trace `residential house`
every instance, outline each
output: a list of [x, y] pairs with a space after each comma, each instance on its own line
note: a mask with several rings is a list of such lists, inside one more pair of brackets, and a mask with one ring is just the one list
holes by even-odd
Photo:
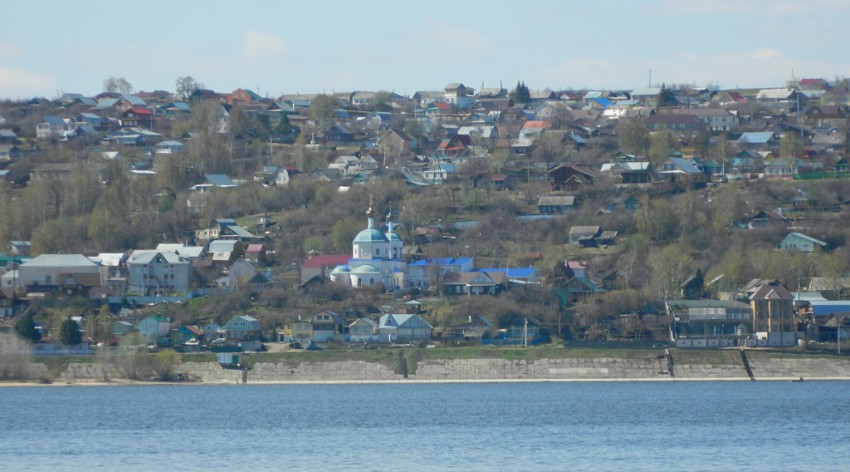
[[133, 293], [160, 296], [178, 292], [185, 292], [189, 290], [192, 268], [188, 260], [174, 253], [168, 252], [158, 252], [154, 250], [138, 250], [133, 252], [127, 260], [128, 274], [128, 290]]
[[218, 239], [220, 240], [211, 241], [207, 251], [213, 264], [220, 267], [228, 266], [234, 262], [242, 256], [244, 249], [243, 243], [236, 239], [224, 240]]
[[283, 167], [277, 166], [263, 166], [262, 170], [254, 174], [254, 180], [261, 182], [266, 186], [284, 187], [290, 183], [291, 177], [289, 170]]
[[11, 241], [9, 249], [10, 249], [10, 254], [16, 256], [25, 256], [29, 257], [31, 252], [31, 241]]
[[145, 342], [150, 343], [158, 342], [161, 339], [168, 336], [171, 331], [171, 322], [169, 318], [158, 315], [154, 315], [145, 318], [139, 321], [138, 328], [139, 334]]
[[248, 244], [244, 254], [245, 260], [253, 264], [261, 264], [265, 263], [265, 259], [266, 251], [265, 246], [261, 243], [254, 243], [252, 244]]
[[829, 245], [825, 242], [799, 232], [791, 232], [779, 244], [780, 249], [787, 250], [793, 250], [810, 253], [819, 250], [825, 250]]
[[818, 129], [826, 129], [841, 128], [845, 125], [848, 115], [847, 110], [845, 106], [810, 106], [805, 114], [805, 120], [808, 125]]
[[592, 186], [596, 180], [596, 176], [589, 170], [584, 169], [571, 165], [564, 164], [556, 167], [547, 172], [548, 179], [553, 192], [565, 190], [568, 191], [575, 191], [583, 187]]
[[650, 163], [647, 161], [621, 161], [606, 163], [601, 166], [600, 172], [604, 174], [620, 178], [623, 184], [642, 184], [651, 183], [652, 179], [652, 174], [650, 170]]
[[347, 254], [341, 255], [316, 255], [310, 258], [301, 265], [301, 284], [305, 283], [309, 280], [316, 276], [322, 276], [328, 279], [331, 279], [331, 273], [337, 266], [346, 266], [349, 262], [351, 256]]
[[489, 273], [483, 272], [461, 272], [459, 273], [448, 273], [443, 277], [442, 286], [442, 290], [445, 295], [496, 295], [507, 288], [508, 279], [505, 273], [493, 272]]
[[250, 281], [256, 276], [258, 272], [252, 264], [246, 260], [241, 258], [236, 260], [231, 264], [228, 267], [225, 275], [217, 280], [217, 286], [220, 288], [230, 288], [239, 289], [247, 287]]
[[752, 313], [749, 305], [741, 302], [728, 300], [668, 300], [667, 305], [668, 313], [674, 317], [673, 332], [677, 347], [688, 348], [729, 347], [741, 345], [742, 339], [749, 335], [752, 323]]
[[650, 116], [646, 120], [647, 129], [651, 132], [657, 132], [666, 129], [674, 136], [685, 139], [689, 141], [700, 133], [708, 130], [709, 126], [706, 122], [696, 116], [689, 114], [658, 114]]
[[43, 116], [43, 122], [36, 124], [36, 137], [39, 139], [60, 139], [65, 137], [67, 133], [73, 131], [73, 126], [71, 120], [52, 115]]
[[483, 316], [475, 316], [469, 315], [467, 323], [460, 324], [453, 327], [453, 338], [457, 340], [470, 341], [480, 341], [486, 336], [491, 335], [494, 329], [493, 323]]
[[718, 104], [722, 107], [746, 103], [747, 99], [742, 96], [739, 92], [733, 91], [722, 91], [715, 94], [711, 99], [712, 103]]
[[338, 339], [343, 334], [344, 328], [344, 324], [342, 316], [334, 312], [326, 310], [316, 314], [310, 319], [312, 326], [312, 334], [311, 338], [313, 342], [327, 343]]
[[772, 180], [792, 180], [797, 171], [797, 165], [795, 157], [789, 157], [787, 158], [779, 158], [766, 161], [763, 166], [765, 179]]
[[704, 184], [709, 180], [709, 176], [698, 167], [693, 160], [679, 157], [670, 157], [662, 163], [657, 172], [658, 179], [668, 179], [679, 184], [694, 185]]
[[226, 323], [224, 327], [226, 334], [226, 339], [242, 341], [245, 340], [259, 340], [261, 333], [261, 324], [257, 319], [247, 315], [241, 315], [233, 318]]
[[145, 127], [151, 129], [154, 127], [155, 121], [155, 115], [151, 109], [134, 107], [126, 110], [120, 116], [120, 125], [124, 128], [134, 128]]
[[737, 130], [739, 125], [739, 120], [738, 116], [723, 108], [674, 108], [669, 110], [669, 113], [681, 115], [692, 115], [705, 123], [710, 131], [715, 132], [728, 132]]
[[492, 277], [495, 274], [504, 274], [507, 278], [510, 283], [533, 284], [537, 282], [537, 270], [533, 267], [496, 267], [494, 268], [481, 268], [476, 271], [485, 273]]
[[407, 265], [407, 272], [406, 276], [408, 283], [408, 287], [412, 287], [425, 288], [437, 286], [438, 282], [444, 278], [447, 274], [452, 273], [473, 272], [474, 260], [470, 257], [461, 257], [459, 258], [427, 258], [417, 260]]
[[103, 268], [84, 255], [78, 254], [42, 254], [34, 258], [24, 262], [18, 266], [18, 274], [19, 280], [16, 285], [27, 287], [28, 291], [57, 291], [66, 288], [75, 292], [88, 290], [102, 287], [104, 279]]
[[378, 140], [377, 147], [378, 152], [387, 156], [408, 156], [415, 146], [415, 140], [400, 129], [392, 128], [386, 131]]
[[412, 314], [384, 314], [379, 321], [379, 333], [382, 341], [416, 343], [429, 341], [431, 337], [433, 327], [418, 315]]
[[378, 323], [368, 318], [364, 317], [356, 320], [348, 325], [348, 341], [354, 343], [361, 343], [377, 341], [379, 332]]
[[736, 142], [739, 146], [750, 149], [764, 149], [768, 147], [771, 147], [777, 144], [777, 140], [774, 132], [770, 131], [765, 131], [761, 132], [743, 132]]
[[790, 346], [796, 344], [796, 323], [794, 315], [794, 297], [784, 285], [777, 281], [770, 281], [757, 286], [749, 297], [752, 314], [752, 332], [756, 334], [760, 346], [763, 342], [768, 346]]
[[590, 278], [588, 271], [588, 264], [584, 261], [561, 261], [556, 263], [553, 269], [553, 287], [563, 306], [573, 303], [584, 302], [588, 302], [595, 296], [605, 292], [600, 283]]
[[617, 235], [617, 231], [603, 231], [600, 226], [571, 226], [569, 233], [569, 244], [582, 247], [590, 247], [610, 245], [614, 244]]
[[191, 192], [203, 193], [211, 191], [214, 188], [232, 188], [237, 186], [227, 175], [221, 174], [205, 174], [203, 182], [195, 185], [190, 188]]
[[539, 214], [547, 215], [565, 213], [576, 208], [577, 206], [577, 197], [572, 195], [543, 195], [538, 198], [537, 206]]
[[783, 227], [787, 226], [788, 222], [787, 218], [774, 211], [759, 211], [753, 214], [746, 215], [734, 222], [735, 226], [744, 229], [753, 229], [779, 227]]

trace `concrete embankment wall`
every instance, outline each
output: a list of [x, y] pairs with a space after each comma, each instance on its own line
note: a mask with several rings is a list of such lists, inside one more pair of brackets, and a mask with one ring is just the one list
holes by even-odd
[[[596, 357], [591, 356], [530, 359], [502, 358], [498, 357], [453, 359], [429, 358], [412, 350], [378, 360], [325, 360], [318, 362], [280, 358], [274, 362], [264, 362], [262, 356], [257, 356], [248, 369], [224, 368], [215, 362], [184, 362], [175, 366], [174, 371], [187, 380], [216, 384], [295, 382], [471, 381], [646, 380], [750, 380], [739, 351], [674, 351], [667, 355], [660, 351], [646, 351], [636, 355]], [[747, 351], [754, 380], [789, 379], [850, 379], [850, 357], [753, 351]], [[96, 363], [70, 363], [60, 377], [61, 381], [121, 379], [121, 369], [111, 368], [106, 371]]]

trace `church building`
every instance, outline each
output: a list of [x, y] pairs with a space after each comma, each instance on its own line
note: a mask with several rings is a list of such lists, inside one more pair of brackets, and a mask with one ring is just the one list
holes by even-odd
[[400, 237], [396, 234], [391, 211], [387, 216], [387, 229], [386, 234], [375, 227], [374, 213], [370, 205], [367, 214], [368, 223], [367, 228], [359, 232], [352, 242], [352, 256], [347, 266], [343, 265], [337, 266], [331, 273], [331, 279], [336, 282], [349, 284], [353, 287], [383, 286], [387, 290], [401, 290], [405, 285], [405, 273], [406, 265], [403, 259], [403, 243]]

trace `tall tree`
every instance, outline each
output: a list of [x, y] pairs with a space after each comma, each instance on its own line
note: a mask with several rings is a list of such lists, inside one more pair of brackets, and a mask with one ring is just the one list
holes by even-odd
[[63, 345], [72, 346], [79, 345], [82, 341], [79, 324], [71, 318], [66, 318], [63, 322], [60, 329], [60, 339]]
[[38, 342], [41, 338], [41, 333], [36, 327], [32, 314], [29, 314], [24, 316], [16, 323], [15, 328], [19, 336], [24, 339], [33, 342]]
[[795, 132], [787, 131], [782, 136], [780, 140], [780, 156], [785, 159], [794, 159], [799, 158], [802, 153], [803, 148]]
[[337, 111], [340, 107], [340, 103], [335, 97], [322, 94], [316, 96], [311, 103], [309, 111], [309, 116], [315, 123], [320, 132], [325, 133], [331, 130], [336, 123]]
[[663, 83], [661, 89], [657, 97], [657, 108], [677, 106], [678, 103], [675, 92], [671, 89], [666, 87]]
[[521, 81], [519, 81], [515, 89], [511, 92], [511, 96], [515, 101], [519, 103], [526, 104], [531, 101], [530, 91], [528, 87]]
[[195, 91], [204, 87], [202, 83], [198, 82], [193, 76], [184, 76], [178, 77], [175, 82], [175, 96], [181, 100], [187, 100]]
[[645, 156], [650, 145], [650, 135], [643, 119], [637, 118], [632, 118], [620, 121], [617, 127], [617, 131], [620, 149], [624, 153], [636, 156]]
[[652, 134], [650, 141], [649, 154], [650, 160], [653, 166], [657, 167], [667, 159], [673, 151], [678, 150], [678, 143], [672, 132], [665, 128]]
[[124, 95], [130, 95], [133, 91], [133, 86], [129, 81], [122, 77], [111, 76], [103, 81], [103, 88], [105, 92], [114, 93], [120, 93]]

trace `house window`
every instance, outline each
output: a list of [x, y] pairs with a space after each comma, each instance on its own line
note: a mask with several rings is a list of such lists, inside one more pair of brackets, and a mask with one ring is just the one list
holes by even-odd
[[362, 280], [361, 278], [357, 278], [357, 287], [361, 287], [362, 285]]
[[376, 248], [375, 253], [376, 256], [379, 256], [380, 254], [380, 249], [378, 248]]

